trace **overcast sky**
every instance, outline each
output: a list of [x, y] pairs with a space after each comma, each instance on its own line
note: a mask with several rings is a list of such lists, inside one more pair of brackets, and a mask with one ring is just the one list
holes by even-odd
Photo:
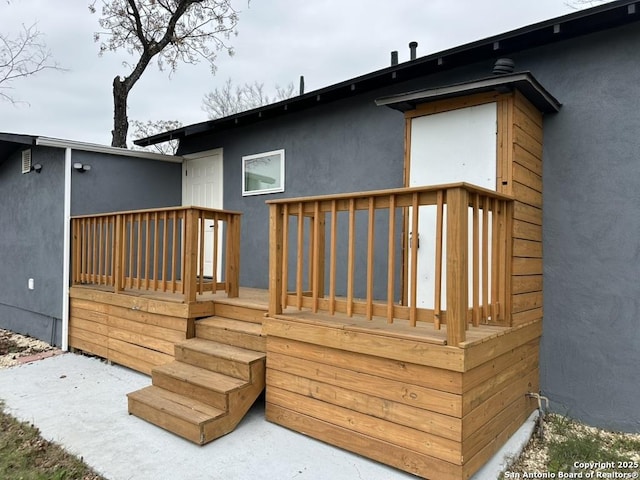
[[[276, 84], [283, 85], [293, 82], [297, 90], [300, 75], [304, 75], [307, 92], [389, 66], [391, 50], [398, 50], [400, 63], [409, 58], [408, 42], [418, 41], [418, 55], [423, 56], [572, 12], [564, 0], [253, 0], [237, 0], [234, 4], [240, 12], [239, 35], [231, 40], [236, 53], [232, 58], [222, 52], [217, 60], [217, 74], [212, 76], [207, 66], [180, 65], [171, 77], [154, 66], [149, 68], [132, 91], [129, 101], [129, 118], [140, 120], [179, 120], [185, 125], [207, 120], [201, 107], [204, 94], [220, 86], [229, 78], [238, 83], [260, 81], [270, 93]], [[112, 119], [111, 83], [115, 75], [126, 75], [130, 72], [121, 63], [129, 58], [125, 53], [98, 55], [98, 46], [93, 40], [93, 33], [98, 30], [98, 14], [91, 15], [84, 0], [12, 0], [10, 4], [0, 1], [0, 29], [1, 33], [16, 32], [20, 25], [36, 22], [55, 58], [67, 72], [48, 71], [13, 83], [12, 97], [23, 102], [15, 104], [0, 100], [0, 132], [22, 133], [104, 144], [110, 144]]]

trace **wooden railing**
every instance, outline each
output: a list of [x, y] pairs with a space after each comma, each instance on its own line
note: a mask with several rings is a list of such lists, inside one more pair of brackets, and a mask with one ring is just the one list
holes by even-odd
[[88, 284], [112, 287], [116, 293], [129, 289], [177, 293], [183, 294], [185, 302], [195, 302], [198, 294], [210, 291], [225, 290], [230, 297], [238, 297], [240, 229], [240, 213], [195, 207], [175, 207], [72, 217], [72, 285]]
[[[367, 318], [385, 317], [390, 324], [396, 319], [405, 319], [413, 327], [418, 322], [433, 322], [438, 330], [442, 322], [447, 325], [447, 341], [450, 346], [465, 341], [465, 332], [469, 324], [477, 326], [483, 323], [508, 324], [510, 320], [511, 229], [513, 202], [510, 197], [472, 185], [454, 184], [269, 201], [270, 207], [270, 315], [281, 314], [286, 307], [355, 315], [363, 315]], [[426, 275], [434, 279], [426, 289], [421, 283]], [[425, 215], [433, 221], [424, 220]]]

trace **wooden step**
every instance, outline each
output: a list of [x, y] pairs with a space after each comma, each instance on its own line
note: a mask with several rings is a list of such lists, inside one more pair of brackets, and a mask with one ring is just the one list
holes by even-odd
[[207, 436], [208, 424], [226, 416], [226, 412], [222, 410], [190, 398], [154, 386], [150, 386], [128, 394], [128, 412], [153, 424], [178, 435], [197, 444], [203, 444], [214, 439]]
[[175, 345], [175, 359], [178, 361], [233, 377], [251, 382], [255, 378], [256, 372], [253, 366], [255, 362], [264, 362], [266, 354], [264, 353], [199, 338], [193, 338]]
[[225, 317], [231, 319], [254, 323], [261, 325], [267, 311], [266, 306], [258, 304], [252, 304], [245, 299], [229, 298], [225, 298], [223, 299], [216, 300], [214, 307], [214, 312], [216, 316]]
[[262, 325], [240, 320], [214, 316], [196, 321], [196, 337], [261, 352], [266, 352], [266, 336], [262, 336]]
[[152, 384], [156, 386], [194, 399], [219, 409], [228, 411], [228, 395], [233, 392], [249, 385], [247, 381], [180, 362], [176, 361], [156, 367], [152, 371]]

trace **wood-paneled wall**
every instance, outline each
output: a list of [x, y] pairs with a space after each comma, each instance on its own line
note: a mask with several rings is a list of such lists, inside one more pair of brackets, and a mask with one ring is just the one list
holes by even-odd
[[515, 197], [513, 229], [512, 312], [512, 325], [518, 325], [542, 318], [543, 297], [542, 288], [543, 269], [542, 254], [542, 149], [543, 135], [542, 114], [525, 99], [520, 93], [516, 92], [513, 96], [512, 152], [511, 165], [512, 173], [511, 194]]

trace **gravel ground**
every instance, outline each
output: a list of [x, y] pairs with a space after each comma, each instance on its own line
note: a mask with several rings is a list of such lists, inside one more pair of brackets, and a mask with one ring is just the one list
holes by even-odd
[[46, 352], [55, 352], [60, 350], [40, 340], [1, 329], [0, 330], [0, 368], [7, 368], [18, 364], [32, 356]]

